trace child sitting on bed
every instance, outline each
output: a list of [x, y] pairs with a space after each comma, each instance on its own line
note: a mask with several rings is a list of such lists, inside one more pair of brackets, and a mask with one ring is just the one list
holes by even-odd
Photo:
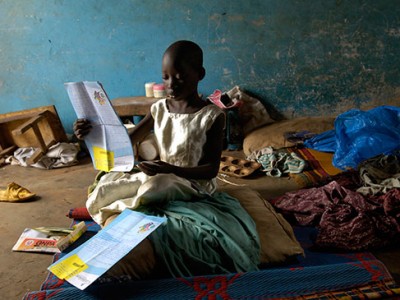
[[[86, 205], [90, 214], [98, 224], [105, 226], [125, 209], [132, 209], [148, 213], [163, 215], [168, 218], [167, 224], [163, 225], [110, 270], [109, 274], [128, 274], [138, 278], [145, 278], [155, 274], [157, 268], [164, 268], [175, 276], [188, 276], [207, 273], [222, 273], [253, 270], [257, 269], [259, 253], [259, 243], [254, 223], [236, 200], [226, 195], [216, 196], [216, 181], [222, 150], [224, 115], [221, 109], [201, 99], [198, 93], [198, 84], [205, 76], [202, 50], [198, 45], [190, 41], [178, 41], [169, 46], [163, 55], [162, 64], [162, 77], [168, 97], [153, 104], [148, 114], [135, 128], [131, 135], [132, 144], [139, 143], [153, 128], [160, 154], [160, 161], [143, 161], [137, 165], [141, 172], [131, 174], [114, 172], [102, 176], [93, 192], [89, 195]], [[90, 123], [85, 120], [77, 120], [74, 125], [74, 131], [78, 138], [82, 138], [90, 129]]]

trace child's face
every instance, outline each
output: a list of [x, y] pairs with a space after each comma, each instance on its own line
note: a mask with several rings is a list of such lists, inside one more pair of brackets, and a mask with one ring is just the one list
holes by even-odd
[[184, 60], [175, 58], [176, 59], [172, 58], [168, 53], [164, 55], [162, 63], [162, 76], [163, 82], [165, 86], [167, 95], [172, 99], [177, 100], [185, 100], [189, 97], [197, 94], [198, 83], [201, 79], [200, 77], [200, 73], [191, 66]]

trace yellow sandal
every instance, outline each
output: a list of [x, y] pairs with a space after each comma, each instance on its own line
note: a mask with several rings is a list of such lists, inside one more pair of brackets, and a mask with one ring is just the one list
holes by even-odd
[[4, 190], [0, 190], [0, 201], [5, 202], [19, 202], [28, 200], [34, 197], [36, 194], [30, 192], [30, 191], [14, 182], [8, 184], [7, 188]]

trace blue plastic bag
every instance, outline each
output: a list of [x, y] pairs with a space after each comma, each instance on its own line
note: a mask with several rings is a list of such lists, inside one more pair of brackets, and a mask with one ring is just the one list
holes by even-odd
[[335, 152], [336, 150], [336, 141], [335, 130], [330, 130], [319, 134], [315, 136], [304, 141], [303, 145], [308, 148], [323, 152]]
[[400, 149], [400, 108], [391, 106], [381, 106], [368, 111], [364, 111], [353, 109], [338, 116], [335, 120], [335, 126], [336, 148], [333, 160], [333, 165], [343, 170], [351, 168], [355, 169], [363, 161], [381, 154], [388, 154], [396, 150]]

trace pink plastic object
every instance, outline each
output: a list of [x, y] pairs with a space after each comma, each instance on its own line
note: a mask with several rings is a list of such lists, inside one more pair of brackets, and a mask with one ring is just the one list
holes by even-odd
[[[237, 99], [231, 99], [225, 94], [224, 94], [219, 90], [215, 90], [211, 95], [207, 97], [212, 103], [223, 109], [228, 109], [241, 106], [243, 102]], [[228, 99], [229, 103], [224, 103], [223, 99]]]

